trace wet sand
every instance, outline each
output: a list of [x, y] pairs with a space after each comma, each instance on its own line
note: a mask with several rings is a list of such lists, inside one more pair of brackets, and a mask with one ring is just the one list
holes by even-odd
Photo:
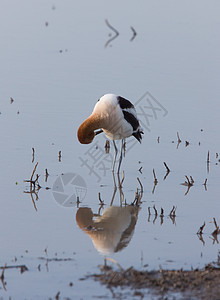
[[207, 265], [202, 269], [196, 269], [188, 271], [180, 269], [178, 270], [165, 270], [161, 269], [157, 271], [142, 271], [136, 270], [132, 267], [125, 270], [114, 271], [112, 267], [104, 266], [100, 267], [102, 273], [90, 275], [96, 280], [105, 285], [111, 289], [115, 287], [130, 287], [133, 296], [140, 296], [141, 298], [145, 296], [145, 289], [148, 289], [147, 293], [152, 292], [153, 295], [167, 299], [168, 296], [174, 293], [180, 293], [182, 299], [219, 299], [220, 291], [220, 255], [216, 264], [211, 263]]

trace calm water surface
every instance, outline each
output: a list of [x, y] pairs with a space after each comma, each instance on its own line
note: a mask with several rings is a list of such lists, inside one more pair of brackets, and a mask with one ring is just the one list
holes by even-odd
[[[220, 95], [219, 76], [220, 71], [219, 46], [219, 3], [202, 1], [178, 3], [174, 1], [161, 2], [141, 1], [138, 7], [131, 1], [105, 3], [101, 1], [86, 2], [64, 1], [2, 1], [0, 12], [0, 63], [1, 67], [0, 92], [0, 167], [0, 190], [1, 198], [0, 221], [1, 230], [0, 241], [0, 265], [12, 266], [25, 264], [30, 271], [20, 274], [19, 269], [5, 269], [6, 285], [0, 284], [0, 298], [7, 299], [47, 299], [56, 295], [60, 291], [60, 298], [87, 299], [100, 296], [112, 297], [111, 292], [91, 280], [78, 280], [88, 274], [99, 272], [98, 265], [103, 263], [105, 257], [113, 258], [124, 268], [132, 266], [140, 269], [181, 268], [201, 267], [217, 258], [219, 243], [211, 235], [215, 228], [213, 217], [220, 223], [219, 206], [220, 151], [219, 128]], [[115, 187], [111, 171], [112, 147], [109, 154], [104, 153], [105, 137], [99, 134], [91, 145], [81, 145], [77, 140], [76, 134], [79, 124], [91, 113], [95, 103], [102, 95], [111, 92], [124, 96], [134, 102], [145, 133], [142, 144], [134, 143], [133, 139], [128, 140], [126, 155], [122, 165], [124, 171], [123, 194], [127, 204], [134, 202], [136, 189], [140, 187], [137, 177], [141, 180], [144, 191], [140, 208], [133, 207], [120, 208], [120, 192], [115, 193], [114, 208], [109, 208]], [[31, 193], [28, 182], [36, 163], [41, 189]], [[119, 36], [105, 47], [107, 42], [115, 34], [106, 24], [105, 19], [118, 30]], [[187, 186], [181, 185], [186, 180], [185, 175], [193, 177], [194, 183], [187, 193]], [[203, 241], [195, 234], [205, 221]], [[174, 205], [177, 217], [171, 219], [169, 215]], [[165, 179], [166, 169], [163, 162], [167, 163], [171, 171]], [[159, 181], [154, 188], [153, 168]], [[138, 32], [133, 41], [131, 26]], [[105, 205], [100, 207], [99, 194]], [[177, 131], [182, 142], [177, 144]], [[46, 182], [45, 169], [50, 173]], [[81, 202], [77, 208], [76, 201], [77, 196]], [[207, 191], [203, 184], [207, 178]], [[160, 217], [162, 207], [165, 217]], [[208, 150], [210, 162], [207, 167]], [[156, 218], [154, 206], [159, 214]]]

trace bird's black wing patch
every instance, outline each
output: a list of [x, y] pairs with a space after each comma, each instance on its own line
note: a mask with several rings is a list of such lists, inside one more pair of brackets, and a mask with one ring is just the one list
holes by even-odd
[[141, 144], [142, 137], [141, 133], [142, 135], [143, 133], [144, 132], [138, 129], [137, 131], [132, 134]]
[[123, 114], [126, 121], [130, 124], [131, 124], [132, 128], [133, 128], [133, 132], [132, 134], [140, 143], [142, 139], [142, 137], [143, 132], [140, 128], [139, 122], [135, 116], [133, 114], [123, 110]]
[[127, 109], [132, 108], [134, 107], [132, 103], [128, 100], [120, 96], [117, 97], [119, 105], [121, 109]]
[[136, 131], [139, 126], [139, 122], [135, 116], [131, 113], [127, 111], [124, 111], [123, 109], [123, 114], [126, 121], [130, 124], [131, 124], [131, 125], [133, 129], [133, 131]]

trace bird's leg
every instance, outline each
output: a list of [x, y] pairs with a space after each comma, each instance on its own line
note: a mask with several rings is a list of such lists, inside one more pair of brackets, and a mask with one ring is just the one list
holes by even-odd
[[120, 155], [118, 166], [117, 174], [119, 174], [121, 164], [122, 160], [123, 152], [123, 145], [124, 141], [122, 138], [121, 142], [121, 146]]
[[117, 155], [118, 150], [116, 146], [115, 142], [113, 139], [113, 144], [115, 151], [115, 153], [112, 167], [112, 172], [114, 172], [114, 169]]
[[120, 205], [121, 207], [124, 200], [124, 194], [122, 188], [122, 183], [124, 178], [124, 174], [123, 173], [123, 177], [122, 181], [121, 181], [119, 173], [117, 174], [118, 178], [118, 184], [120, 196]]
[[111, 202], [110, 206], [114, 205], [113, 204], [113, 203], [117, 189], [117, 185], [116, 184], [114, 172], [112, 173], [113, 177], [114, 189]]

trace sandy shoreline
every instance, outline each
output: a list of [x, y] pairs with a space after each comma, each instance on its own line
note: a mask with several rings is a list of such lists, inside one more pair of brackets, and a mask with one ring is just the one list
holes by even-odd
[[119, 287], [130, 287], [134, 296], [138, 294], [143, 297], [145, 296], [144, 288], [145, 288], [151, 291], [155, 296], [160, 296], [165, 297], [173, 293], [180, 293], [183, 300], [189, 298], [191, 299], [219, 299], [220, 295], [220, 255], [217, 262], [208, 264], [202, 269], [197, 269], [186, 271], [181, 269], [177, 270], [163, 270], [163, 269], [152, 271], [139, 271], [131, 267], [125, 270], [121, 269], [116, 271], [111, 267], [105, 266], [101, 266], [101, 274], [94, 274], [89, 276], [110, 288]]

